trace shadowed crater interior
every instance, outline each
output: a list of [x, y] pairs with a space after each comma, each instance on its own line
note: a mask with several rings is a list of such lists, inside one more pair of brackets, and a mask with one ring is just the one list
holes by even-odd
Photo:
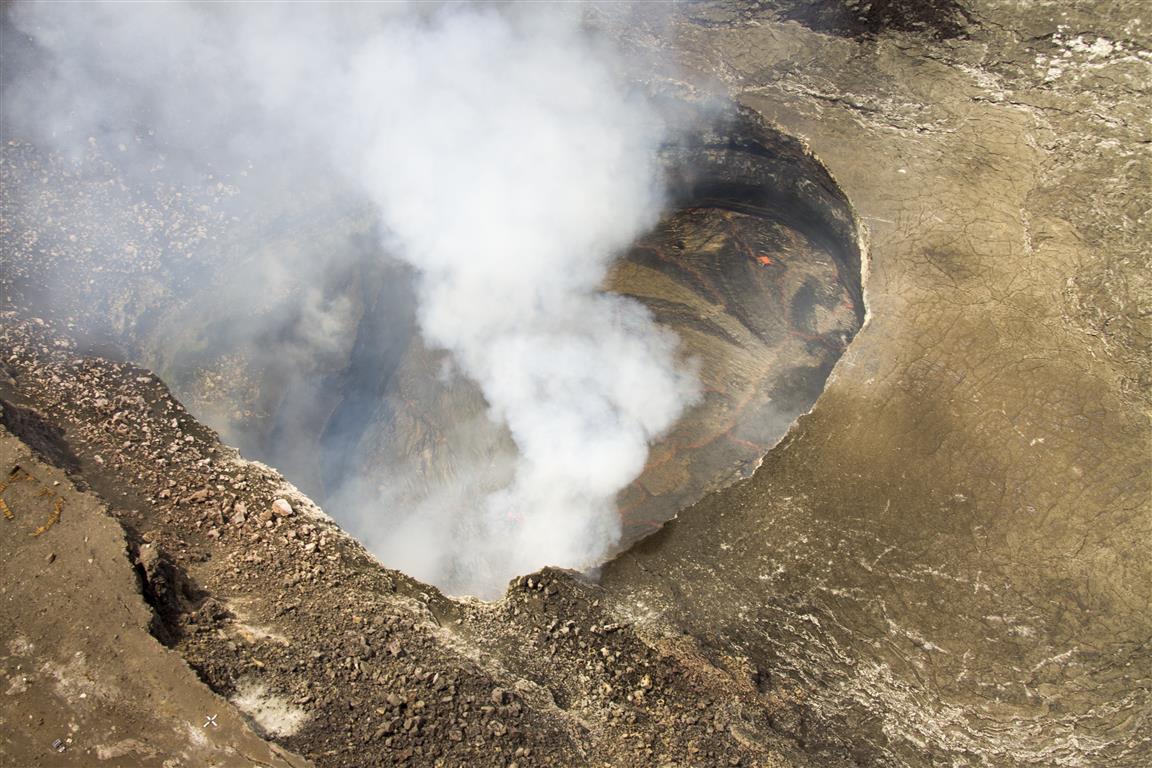
[[[662, 155], [671, 181], [672, 205], [657, 226], [617, 260], [604, 287], [643, 301], [660, 323], [678, 333], [684, 354], [699, 366], [703, 395], [668, 435], [653, 446], [645, 472], [618, 497], [625, 546], [655, 529], [706, 492], [751, 473], [763, 455], [817, 399], [831, 370], [864, 320], [857, 229], [847, 201], [827, 172], [795, 139], [779, 134], [750, 112], [739, 111], [666, 147]], [[516, 450], [507, 432], [486, 419], [486, 404], [480, 390], [461, 376], [445, 376], [446, 355], [426, 348], [415, 332], [413, 303], [401, 268], [356, 268], [335, 290], [355, 293], [360, 317], [343, 361], [311, 376], [266, 377], [257, 389], [272, 401], [249, 411], [272, 416], [252, 421], [238, 442], [286, 471], [341, 519], [343, 511], [387, 497], [390, 504], [412, 505], [451, 488], [462, 505], [508, 478], [508, 457]], [[286, 414], [309, 421], [307, 427], [277, 420]]]
[[849, 204], [827, 172], [792, 138], [778, 134], [751, 113], [738, 112], [712, 131], [693, 135], [664, 154], [673, 180], [675, 208], [615, 266], [607, 286], [643, 301], [662, 324], [676, 330], [687, 353], [699, 362], [704, 395], [669, 435], [654, 447], [645, 473], [620, 496], [626, 544], [651, 531], [707, 491], [750, 473], [798, 416], [808, 411], [821, 393], [829, 373], [863, 322], [860, 252]]
[[[81, 172], [59, 174], [51, 198], [39, 193], [45, 168], [61, 162], [25, 144], [12, 143], [4, 157], [11, 180], [28, 193], [11, 196], [7, 216], [32, 231], [55, 257], [11, 273], [12, 296], [66, 322], [82, 336], [79, 352], [134, 360], [156, 371], [193, 413], [248, 455], [274, 465], [356, 534], [358, 524], [388, 529], [380, 510], [413, 510], [425, 499], [451, 497], [446, 504], [470, 504], [509, 480], [515, 448], [507, 431], [491, 422], [480, 389], [452, 371], [446, 353], [424, 347], [418, 332], [413, 274], [387, 254], [375, 211], [339, 180], [318, 169], [307, 185], [285, 182], [270, 168], [230, 182], [208, 177], [200, 188], [150, 187], [133, 178], [126, 186], [95, 145]], [[684, 358], [699, 369], [703, 396], [652, 449], [645, 471], [619, 496], [624, 548], [706, 493], [752, 472], [762, 456], [817, 399], [833, 366], [863, 322], [860, 248], [852, 209], [832, 178], [795, 138], [783, 135], [747, 110], [705, 118], [681, 104], [666, 110], [683, 126], [660, 154], [669, 182], [669, 205], [657, 225], [617, 259], [603, 287], [637, 299], [679, 337]], [[65, 204], [92, 221], [93, 237], [75, 243], [53, 207]]]

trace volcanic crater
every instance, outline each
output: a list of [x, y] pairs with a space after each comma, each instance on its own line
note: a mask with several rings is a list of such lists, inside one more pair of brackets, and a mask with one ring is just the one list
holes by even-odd
[[[623, 531], [618, 550], [648, 534], [705, 493], [749, 475], [797, 417], [811, 409], [832, 369], [864, 321], [861, 240], [851, 206], [825, 168], [795, 139], [777, 131], [750, 110], [734, 110], [701, 129], [686, 129], [660, 153], [670, 184], [669, 208], [657, 225], [614, 263], [604, 289], [640, 300], [661, 325], [677, 332], [686, 364], [698, 366], [702, 397], [653, 448], [643, 474], [618, 496]], [[282, 469], [339, 520], [350, 521], [352, 508], [377, 502], [391, 484], [391, 502], [410, 507], [450, 486], [469, 487], [469, 495], [495, 489], [516, 449], [507, 430], [484, 417], [487, 406], [477, 386], [461, 376], [443, 376], [447, 354], [426, 348], [417, 334], [411, 276], [371, 240], [371, 225], [346, 212], [335, 218], [336, 229], [353, 229], [357, 252], [325, 277], [324, 296], [347, 300], [351, 316], [326, 358], [296, 366], [291, 348], [300, 343], [300, 313], [292, 310], [264, 320], [259, 345], [224, 330], [235, 318], [204, 314], [194, 296], [143, 341], [144, 363], [157, 370], [191, 409], [247, 453]], [[269, 233], [264, 242], [314, 235], [323, 216], [315, 211], [304, 231]], [[233, 279], [228, 273], [201, 282], [205, 303]]]
[[[149, 764], [171, 752], [198, 764], [737, 765], [1149, 765], [1149, 503], [1147, 388], [1145, 214], [1149, 43], [1128, 3], [988, 4], [939, 15], [965, 25], [961, 36], [894, 3], [829, 15], [837, 4], [695, 3], [655, 31], [618, 3], [619, 31], [642, 46], [672, 33], [686, 71], [745, 106], [663, 148], [672, 196], [662, 221], [616, 260], [603, 288], [637, 298], [678, 337], [705, 385], [701, 401], [654, 447], [644, 474], [619, 497], [625, 533], [596, 583], [552, 567], [514, 579], [501, 601], [456, 600], [376, 559], [309, 502], [310, 494], [337, 516], [374, 498], [353, 481], [411, 461], [407, 494], [414, 499], [512, 448], [506, 433], [484, 429], [486, 405], [476, 388], [444, 374], [444, 355], [419, 344], [411, 275], [389, 258], [369, 206], [323, 171], [285, 180], [255, 161], [241, 178], [180, 178], [146, 137], [86, 138], [65, 158], [15, 132], [1, 144], [0, 431], [4, 653], [0, 658], [11, 704], [0, 761]], [[259, 719], [285, 702], [307, 717], [293, 734]], [[130, 174], [113, 160], [138, 138]], [[220, 727], [192, 727], [218, 711]]]

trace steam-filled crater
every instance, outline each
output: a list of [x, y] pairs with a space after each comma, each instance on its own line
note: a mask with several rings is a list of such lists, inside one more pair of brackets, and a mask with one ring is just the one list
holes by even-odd
[[[11, 184], [29, 186], [8, 217], [36, 234], [50, 258], [10, 277], [15, 296], [28, 295], [38, 314], [58, 315], [83, 338], [86, 352], [132, 359], [156, 370], [193, 413], [247, 454], [277, 467], [374, 551], [417, 515], [433, 523], [403, 541], [437, 550], [440, 533], [467, 543], [469, 531], [450, 530], [465, 509], [509, 484], [516, 467], [516, 445], [473, 382], [456, 370], [448, 353], [426, 347], [418, 325], [419, 276], [390, 255], [377, 211], [333, 177], [319, 172], [310, 184], [283, 183], [255, 168], [246, 185], [214, 178], [185, 189], [121, 175], [96, 152], [49, 197], [38, 193], [45, 158], [30, 147], [13, 146], [5, 162]], [[699, 375], [699, 396], [671, 430], [653, 442], [642, 474], [616, 497], [621, 530], [607, 550], [625, 548], [707, 492], [749, 474], [801, 413], [808, 412], [864, 318], [858, 230], [849, 202], [826, 171], [794, 137], [781, 135], [752, 112], [732, 111], [719, 118], [690, 116], [659, 153], [668, 183], [668, 206], [655, 226], [616, 258], [601, 289], [637, 299], [660, 325], [679, 337], [679, 363]], [[96, 224], [88, 238], [74, 238], [51, 206], [61, 198]]]
[[[415, 514], [432, 499], [442, 508], [472, 503], [509, 480], [515, 446], [505, 428], [487, 416], [487, 405], [477, 386], [455, 371], [447, 354], [424, 346], [417, 325], [414, 275], [388, 255], [370, 214], [336, 195], [305, 189], [294, 199], [292, 211], [246, 223], [246, 233], [219, 247], [233, 250], [214, 272], [183, 282], [186, 302], [121, 323], [142, 361], [158, 371], [192, 410], [248, 454], [276, 466], [361, 537], [386, 536], [397, 514]], [[825, 169], [794, 138], [778, 133], [751, 112], [739, 110], [701, 130], [686, 131], [660, 154], [670, 183], [670, 205], [657, 225], [617, 259], [602, 287], [642, 302], [661, 326], [676, 332], [684, 365], [697, 367], [702, 393], [672, 430], [652, 445], [645, 470], [617, 499], [622, 531], [617, 550], [651, 532], [703, 494], [749, 474], [798, 417], [814, 406], [834, 365], [863, 322], [860, 246], [851, 206]], [[325, 258], [325, 267], [270, 277], [248, 264], [311, 263]], [[222, 304], [235, 310], [204, 312]]]

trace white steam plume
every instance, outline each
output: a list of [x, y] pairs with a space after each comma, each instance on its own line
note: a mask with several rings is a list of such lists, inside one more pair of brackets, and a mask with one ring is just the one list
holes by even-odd
[[677, 338], [657, 327], [641, 304], [599, 290], [610, 261], [658, 218], [663, 200], [655, 153], [664, 135], [659, 116], [622, 76], [624, 61], [582, 29], [578, 15], [565, 8], [319, 8], [312, 6], [22, 5], [13, 13], [18, 25], [61, 61], [54, 83], [28, 115], [57, 134], [130, 129], [135, 120], [157, 126], [158, 140], [227, 166], [233, 155], [286, 153], [323, 152], [378, 205], [390, 250], [418, 271], [419, 326], [427, 344], [449, 351], [458, 368], [480, 386], [494, 420], [507, 426], [518, 450], [509, 483], [495, 492], [454, 504], [451, 517], [362, 509], [352, 513], [360, 525], [378, 520], [368, 538], [384, 561], [454, 591], [494, 596], [512, 576], [546, 565], [581, 567], [594, 564], [619, 538], [615, 495], [643, 471], [650, 441], [669, 428], [696, 394], [695, 377], [676, 361]]

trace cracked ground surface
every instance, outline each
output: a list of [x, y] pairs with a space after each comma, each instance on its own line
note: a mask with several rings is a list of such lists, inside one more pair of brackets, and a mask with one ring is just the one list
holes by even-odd
[[851, 732], [864, 762], [988, 759], [994, 764], [1140, 764], [1148, 759], [1150, 561], [1148, 383], [1149, 84], [1152, 61], [1137, 7], [1115, 7], [1103, 15], [1089, 3], [1041, 10], [975, 2], [966, 6], [982, 23], [967, 40], [941, 46], [896, 36], [866, 44], [839, 37], [797, 40], [783, 28], [752, 24], [692, 36], [709, 70], [722, 72], [739, 99], [805, 139], [851, 199], [869, 234], [868, 322], [837, 367], [821, 399], [751, 480], [714, 495], [607, 568], [602, 581], [621, 611], [644, 615], [658, 631], [685, 631], [710, 647], [718, 663], [732, 648], [796, 700], [788, 726], [815, 748], [849, 748], [834, 732]]
[[[180, 695], [229, 697], [239, 723], [318, 765], [1146, 765], [1152, 757], [1150, 736], [1152, 541], [1149, 465], [1150, 86], [1152, 63], [1147, 14], [1140, 4], [964, 2], [959, 36], [884, 25], [824, 24], [828, 13], [780, 14], [781, 3], [696, 5], [658, 31], [683, 54], [685, 88], [720, 88], [806, 143], [851, 200], [866, 240], [866, 323], [837, 365], [822, 396], [750, 478], [708, 496], [604, 568], [596, 584], [554, 571], [520, 579], [497, 604], [453, 601], [376, 563], [273, 471], [240, 459], [178, 406], [158, 379], [128, 365], [78, 355], [64, 320], [35, 322], [7, 292], [3, 329], [5, 426], [62, 469], [32, 469], [101, 496], [111, 519], [62, 512], [58, 522], [26, 545], [5, 528], [5, 596], [47, 569], [43, 548], [98, 525], [116, 552], [115, 522], [127, 533], [120, 579], [138, 561], [163, 644], [142, 634], [149, 612], [136, 588], [122, 587], [142, 659], [183, 659]], [[25, 644], [5, 635], [4, 755], [55, 765], [21, 724], [28, 700], [9, 667]], [[9, 274], [34, 267], [28, 239], [7, 231], [3, 255]], [[159, 748], [127, 739], [121, 760], [160, 766]], [[81, 704], [53, 700], [40, 717], [84, 724]], [[37, 460], [6, 437], [3, 473]], [[2, 628], [43, 626], [6, 605]], [[657, 33], [637, 24], [626, 33], [633, 45], [653, 45]], [[279, 496], [291, 501], [293, 515], [270, 512]]]

